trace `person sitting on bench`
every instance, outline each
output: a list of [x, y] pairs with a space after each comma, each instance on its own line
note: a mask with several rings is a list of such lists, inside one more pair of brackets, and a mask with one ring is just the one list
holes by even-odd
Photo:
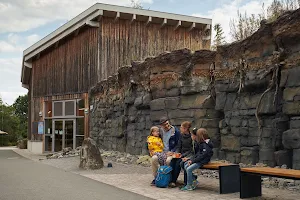
[[200, 168], [204, 165], [210, 162], [211, 159], [213, 155], [213, 145], [208, 136], [207, 131], [206, 129], [202, 128], [201, 128], [197, 130], [196, 135], [193, 131], [191, 135], [193, 141], [195, 141], [194, 149], [195, 153], [195, 155], [189, 159], [190, 158], [183, 158], [181, 159], [185, 162], [184, 165], [184, 169], [185, 177], [184, 175], [186, 185], [180, 189], [183, 191], [190, 191], [196, 189], [197, 184], [198, 184], [192, 172], [196, 169]]

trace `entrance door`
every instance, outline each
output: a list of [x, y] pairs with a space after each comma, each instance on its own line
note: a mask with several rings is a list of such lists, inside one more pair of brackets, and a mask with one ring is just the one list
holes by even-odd
[[75, 133], [75, 120], [65, 119], [67, 120], [54, 120], [53, 123], [53, 148], [54, 152], [60, 151], [64, 148], [68, 147], [75, 148], [75, 139], [74, 141]]
[[53, 148], [54, 152], [61, 151], [63, 147], [63, 139], [64, 121], [62, 120], [54, 120], [53, 123], [53, 141], [54, 139], [53, 144]]
[[64, 148], [69, 147], [73, 149], [74, 147], [74, 137], [75, 129], [74, 131], [75, 125], [75, 120], [65, 120], [64, 127]]

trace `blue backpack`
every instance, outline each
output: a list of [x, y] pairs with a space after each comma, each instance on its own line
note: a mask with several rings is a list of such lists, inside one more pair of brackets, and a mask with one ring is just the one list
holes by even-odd
[[168, 186], [171, 180], [171, 175], [172, 167], [168, 166], [161, 166], [158, 168], [157, 175], [155, 181], [155, 183], [156, 187], [163, 188], [169, 187]]

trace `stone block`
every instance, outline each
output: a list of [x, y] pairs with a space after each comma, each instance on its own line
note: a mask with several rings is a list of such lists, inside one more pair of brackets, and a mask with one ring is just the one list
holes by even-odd
[[143, 107], [147, 107], [147, 109], [150, 105], [150, 101], [151, 103], [152, 98], [151, 94], [147, 94], [143, 96], [142, 99], [143, 103]]
[[198, 91], [196, 87], [192, 85], [185, 85], [180, 88], [180, 93], [183, 95], [190, 95], [198, 93]]
[[223, 119], [219, 121], [219, 127], [220, 129], [224, 128], [228, 126], [224, 119]]
[[282, 137], [282, 141], [285, 148], [288, 149], [299, 149], [300, 147], [300, 129], [291, 129], [289, 130], [284, 132]]
[[256, 119], [254, 118], [250, 119], [249, 118], [248, 123], [249, 127], [253, 128], [258, 127], [258, 123]]
[[280, 87], [285, 87], [287, 82], [289, 72], [288, 68], [287, 70], [281, 70], [281, 76], [280, 83]]
[[220, 129], [220, 133], [224, 135], [227, 135], [231, 133], [231, 131], [230, 127], [225, 127], [227, 128]]
[[178, 110], [172, 110], [168, 112], [168, 115], [169, 119], [182, 118], [193, 118], [194, 116], [194, 111], [190, 110], [182, 110], [176, 109]]
[[248, 136], [249, 132], [248, 128], [238, 127], [231, 127], [231, 133], [236, 136]]
[[300, 86], [300, 80], [299, 76], [300, 72], [300, 67], [296, 67], [296, 68], [289, 69], [288, 71], [288, 75], [287, 80], [285, 86], [288, 87], [295, 87]]
[[157, 99], [150, 101], [150, 108], [152, 111], [163, 110], [165, 109], [165, 98], [161, 98]]
[[290, 122], [290, 129], [300, 129], [300, 119], [298, 118], [294, 119], [292, 118]]
[[129, 108], [128, 106], [127, 115], [132, 116], [133, 115], [137, 115], [137, 110], [135, 106], [130, 106]]
[[240, 149], [240, 139], [241, 138], [237, 137], [231, 135], [227, 135], [229, 136], [222, 136], [221, 139], [221, 149], [224, 150], [235, 151], [239, 151]]
[[170, 119], [170, 123], [174, 126], [180, 126], [182, 122], [187, 121], [192, 122], [190, 123], [194, 123], [194, 119], [192, 118], [179, 118], [175, 119]]
[[195, 94], [197, 95], [182, 96], [180, 100], [179, 108], [182, 109], [186, 109], [199, 108], [203, 108], [205, 107], [205, 103], [209, 100], [205, 98], [209, 97], [207, 96], [209, 95], [201, 95]]
[[227, 93], [226, 101], [225, 105], [224, 110], [232, 110], [233, 106], [234, 103], [237, 97], [237, 94], [235, 93], [229, 93], [228, 95]]
[[230, 152], [226, 152], [226, 160], [232, 163], [240, 163], [241, 157], [239, 153]]
[[168, 109], [177, 109], [179, 105], [180, 99], [180, 97], [168, 97], [170, 98], [166, 98], [164, 102], [165, 104], [165, 108]]
[[219, 152], [219, 148], [213, 148], [213, 153], [212, 160], [219, 158], [219, 154], [218, 156]]
[[[275, 114], [277, 110], [276, 111], [276, 106], [273, 104], [275, 92], [269, 92], [265, 94], [261, 101], [260, 108], [259, 106], [258, 114]], [[256, 105], [258, 102], [257, 100], [257, 102]]]
[[150, 117], [151, 121], [160, 121], [158, 120], [162, 117], [166, 117], [167, 116], [167, 112], [163, 110], [161, 111], [153, 111], [150, 113]]
[[292, 102], [288, 102], [283, 104], [283, 113], [289, 115], [300, 115], [300, 103], [299, 101], [296, 101]]
[[154, 90], [153, 92], [152, 90], [152, 95], [153, 99], [163, 98], [167, 96], [167, 94], [166, 96], [167, 90]]
[[240, 126], [242, 121], [241, 120], [240, 118], [233, 118], [231, 119], [230, 120], [229, 125], [235, 127], [239, 127]]
[[293, 162], [298, 161], [296, 162], [300, 162], [300, 149], [294, 149], [292, 150], [293, 152]]
[[215, 109], [218, 110], [224, 110], [225, 105], [226, 101], [226, 93], [224, 92], [218, 92], [220, 93], [216, 93], [216, 102]]
[[126, 105], [127, 104], [131, 104], [129, 105], [134, 104], [135, 100], [135, 97], [133, 96], [126, 96], [124, 101]]
[[141, 96], [139, 97], [137, 97], [134, 102], [134, 106], [137, 107], [137, 108], [142, 106], [143, 102], [143, 97]]
[[241, 163], [248, 164], [252, 164], [252, 165], [256, 164], [259, 160], [259, 155], [258, 148], [256, 147], [242, 147], [241, 150], [240, 155], [241, 153]]
[[202, 119], [202, 126], [200, 127], [207, 128], [218, 128], [220, 119]]
[[292, 157], [291, 153], [287, 150], [282, 150], [274, 152], [275, 163], [277, 167], [278, 166], [287, 165], [288, 168], [291, 168], [292, 166]]
[[206, 118], [223, 118], [222, 112], [218, 111], [217, 111], [214, 109], [207, 109], [206, 116]]
[[203, 118], [207, 115], [207, 109], [195, 109], [194, 112], [194, 116], [196, 119]]
[[274, 149], [260, 149], [259, 152], [259, 160], [264, 161], [273, 161], [274, 159]]
[[247, 137], [241, 136], [241, 141], [240, 139], [241, 143], [241, 146], [247, 147], [251, 147], [259, 145], [258, 144], [258, 137]]
[[285, 88], [283, 92], [283, 99], [286, 101], [294, 101], [294, 99], [295, 97], [300, 95], [300, 87], [296, 87], [298, 88]]
[[166, 95], [164, 96], [169, 97], [176, 97], [180, 95], [180, 89], [178, 88], [173, 88], [171, 89], [166, 91]]
[[218, 152], [218, 158], [221, 160], [225, 160], [226, 159], [226, 155], [225, 151], [221, 150]]
[[239, 109], [255, 109], [259, 100], [260, 96], [261, 95], [246, 95], [248, 96], [243, 96], [240, 98], [240, 102]]

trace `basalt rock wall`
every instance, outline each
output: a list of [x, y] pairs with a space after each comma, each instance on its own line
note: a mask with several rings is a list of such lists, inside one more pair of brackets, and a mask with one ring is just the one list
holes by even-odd
[[141, 62], [133, 62], [131, 66], [125, 66], [118, 71], [118, 73], [99, 83], [90, 90], [90, 98], [93, 108], [90, 112], [90, 135], [102, 149], [116, 150], [133, 154], [148, 154], [145, 143], [150, 127], [157, 124], [160, 117], [167, 116], [172, 124], [178, 126], [184, 121], [191, 121], [193, 126], [206, 128], [214, 144], [214, 158], [225, 159], [235, 163], [243, 162], [247, 164], [261, 162], [272, 166], [285, 164], [296, 169], [300, 169], [300, 10], [287, 13], [271, 24], [262, 21], [260, 29], [250, 37], [240, 42], [218, 47], [217, 51], [200, 50], [195, 52], [185, 49], [164, 53], [156, 57], [148, 58]]

